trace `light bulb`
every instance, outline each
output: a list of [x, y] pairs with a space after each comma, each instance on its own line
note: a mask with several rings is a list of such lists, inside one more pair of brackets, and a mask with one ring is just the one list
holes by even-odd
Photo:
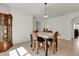
[[49, 17], [47, 16], [49, 15], [44, 15], [45, 18]]

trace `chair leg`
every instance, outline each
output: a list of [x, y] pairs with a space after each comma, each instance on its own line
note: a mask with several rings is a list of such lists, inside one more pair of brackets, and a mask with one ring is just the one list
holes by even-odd
[[53, 54], [55, 54], [56, 48], [55, 50], [55, 46], [53, 47], [54, 49]]
[[57, 52], [57, 47], [56, 50]]
[[36, 42], [36, 52], [38, 55], [38, 42]]
[[50, 43], [52, 47], [52, 40]]
[[32, 49], [34, 52], [35, 45], [34, 40], [32, 43]]
[[30, 46], [31, 48], [32, 46], [32, 41]]
[[58, 45], [56, 41], [56, 52], [58, 47], [57, 45]]
[[55, 43], [52, 44], [53, 48], [53, 54], [55, 54], [56, 48], [56, 47]]
[[43, 42], [44, 52], [45, 50], [45, 46]]

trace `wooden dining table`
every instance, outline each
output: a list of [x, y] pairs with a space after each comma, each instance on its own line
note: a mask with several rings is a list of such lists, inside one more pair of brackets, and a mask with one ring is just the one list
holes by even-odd
[[49, 55], [48, 54], [48, 45], [47, 47], [48, 44], [47, 39], [50, 38], [51, 38], [51, 32], [38, 32], [37, 35], [45, 39], [45, 56]]

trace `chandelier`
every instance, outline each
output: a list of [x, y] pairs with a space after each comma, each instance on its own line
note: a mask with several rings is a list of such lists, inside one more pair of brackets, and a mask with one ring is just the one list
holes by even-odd
[[47, 18], [48, 16], [46, 12], [46, 9], [47, 5], [46, 7], [47, 3], [43, 3], [45, 4], [45, 11], [44, 18]]

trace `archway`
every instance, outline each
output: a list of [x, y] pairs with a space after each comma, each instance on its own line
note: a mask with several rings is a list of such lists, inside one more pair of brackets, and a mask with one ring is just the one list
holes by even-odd
[[79, 35], [79, 25], [78, 27], [79, 23], [79, 16], [77, 16], [73, 18], [71, 23], [72, 27], [71, 31], [72, 31], [71, 35], [73, 39], [77, 38]]

